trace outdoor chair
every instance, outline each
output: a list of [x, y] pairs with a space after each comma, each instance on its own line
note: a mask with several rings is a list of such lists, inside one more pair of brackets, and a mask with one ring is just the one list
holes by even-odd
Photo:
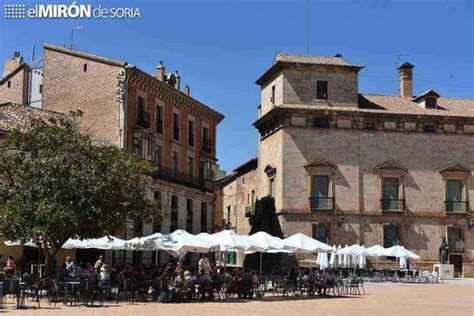
[[3, 289], [5, 304], [3, 305], [6, 305], [6, 297], [8, 296], [16, 298], [17, 304], [17, 308], [18, 308], [22, 307], [24, 303], [22, 297], [21, 292], [20, 283], [19, 279], [5, 279], [3, 282]]
[[96, 285], [95, 280], [96, 279], [92, 278], [88, 279], [82, 280], [80, 282], [79, 290], [76, 297], [75, 293], [73, 293], [73, 301], [79, 304], [85, 304], [87, 307], [89, 302], [91, 303], [91, 307], [92, 305], [93, 307], [96, 294]]

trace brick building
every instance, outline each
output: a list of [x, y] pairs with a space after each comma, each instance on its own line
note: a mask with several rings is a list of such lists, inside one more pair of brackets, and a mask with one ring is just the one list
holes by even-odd
[[[151, 75], [126, 62], [47, 44], [44, 47], [42, 87], [42, 109], [64, 113], [78, 109], [83, 111], [81, 126], [95, 137], [105, 143], [119, 146], [148, 160], [157, 166], [157, 171], [152, 179], [153, 190], [149, 198], [159, 200], [162, 219], [161, 223], [139, 222], [125, 225], [122, 237], [128, 239], [132, 237], [160, 232], [165, 233], [179, 229], [185, 229], [193, 233], [213, 230], [213, 213], [215, 197], [214, 186], [216, 163], [216, 128], [224, 116], [192, 97], [188, 85], [181, 91], [181, 79], [178, 72], [167, 74], [162, 62], [156, 67], [156, 74]], [[146, 262], [165, 261], [167, 256], [154, 257], [155, 253], [132, 254], [131, 252], [108, 253], [108, 262], [130, 260]]]
[[406, 63], [399, 67], [400, 95], [360, 94], [358, 90], [358, 74], [364, 66], [350, 64], [340, 55], [330, 57], [277, 54], [272, 65], [256, 82], [262, 88], [258, 120], [253, 123], [259, 133], [258, 165], [255, 186], [244, 188], [244, 193], [254, 189], [257, 197], [272, 196], [277, 216], [284, 236], [301, 232], [330, 244], [348, 244], [359, 243], [368, 246], [379, 244], [389, 247], [398, 243], [418, 253], [422, 258], [417, 267], [430, 270], [438, 260], [438, 249], [442, 237], [447, 237], [451, 249], [450, 262], [454, 264], [457, 275], [474, 276], [474, 231], [470, 201], [474, 200], [474, 100], [468, 99], [444, 98], [432, 90], [413, 96], [413, 65]]

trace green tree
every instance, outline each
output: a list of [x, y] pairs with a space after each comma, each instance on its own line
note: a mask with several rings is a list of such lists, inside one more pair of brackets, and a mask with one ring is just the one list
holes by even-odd
[[14, 130], [0, 146], [0, 230], [6, 239], [23, 241], [33, 240], [41, 245], [49, 266], [64, 242], [73, 237], [84, 238], [102, 237], [106, 234], [113, 234], [123, 227], [126, 221], [149, 219], [152, 215], [158, 220], [158, 206], [146, 198], [150, 182], [148, 175], [152, 171], [149, 163], [115, 146], [100, 145], [80, 130], [78, 121], [82, 113], [77, 111], [64, 116], [60, 116], [47, 120], [33, 120], [26, 131]]

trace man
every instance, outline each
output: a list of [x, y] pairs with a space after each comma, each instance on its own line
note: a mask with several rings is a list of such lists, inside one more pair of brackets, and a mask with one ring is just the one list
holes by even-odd
[[212, 273], [212, 269], [213, 270], [208, 257], [208, 254], [204, 254], [202, 258], [200, 259], [198, 264], [199, 268], [199, 271], [203, 269], [210, 274]]
[[69, 255], [66, 259], [65, 265], [65, 269], [70, 273], [72, 273], [75, 267], [74, 263], [70, 256]]
[[100, 274], [100, 270], [103, 264], [103, 257], [104, 256], [100, 255], [94, 265], [94, 269], [95, 269], [97, 274]]

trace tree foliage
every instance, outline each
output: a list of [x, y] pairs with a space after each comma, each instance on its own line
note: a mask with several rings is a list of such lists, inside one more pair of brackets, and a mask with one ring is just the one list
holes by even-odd
[[107, 233], [113, 234], [124, 227], [126, 220], [141, 220], [149, 218], [157, 211], [157, 206], [147, 199], [149, 179], [146, 175], [151, 172], [151, 166], [145, 161], [115, 146], [101, 146], [95, 143], [90, 136], [80, 131], [78, 122], [81, 112], [72, 112], [67, 116], [54, 118], [48, 121], [32, 120], [30, 128], [25, 131], [16, 130], [10, 133], [1, 145], [0, 160], [0, 230], [7, 239], [24, 241], [31, 240], [41, 243], [47, 259], [52, 259], [65, 241], [71, 237], [88, 238], [100, 237]]

